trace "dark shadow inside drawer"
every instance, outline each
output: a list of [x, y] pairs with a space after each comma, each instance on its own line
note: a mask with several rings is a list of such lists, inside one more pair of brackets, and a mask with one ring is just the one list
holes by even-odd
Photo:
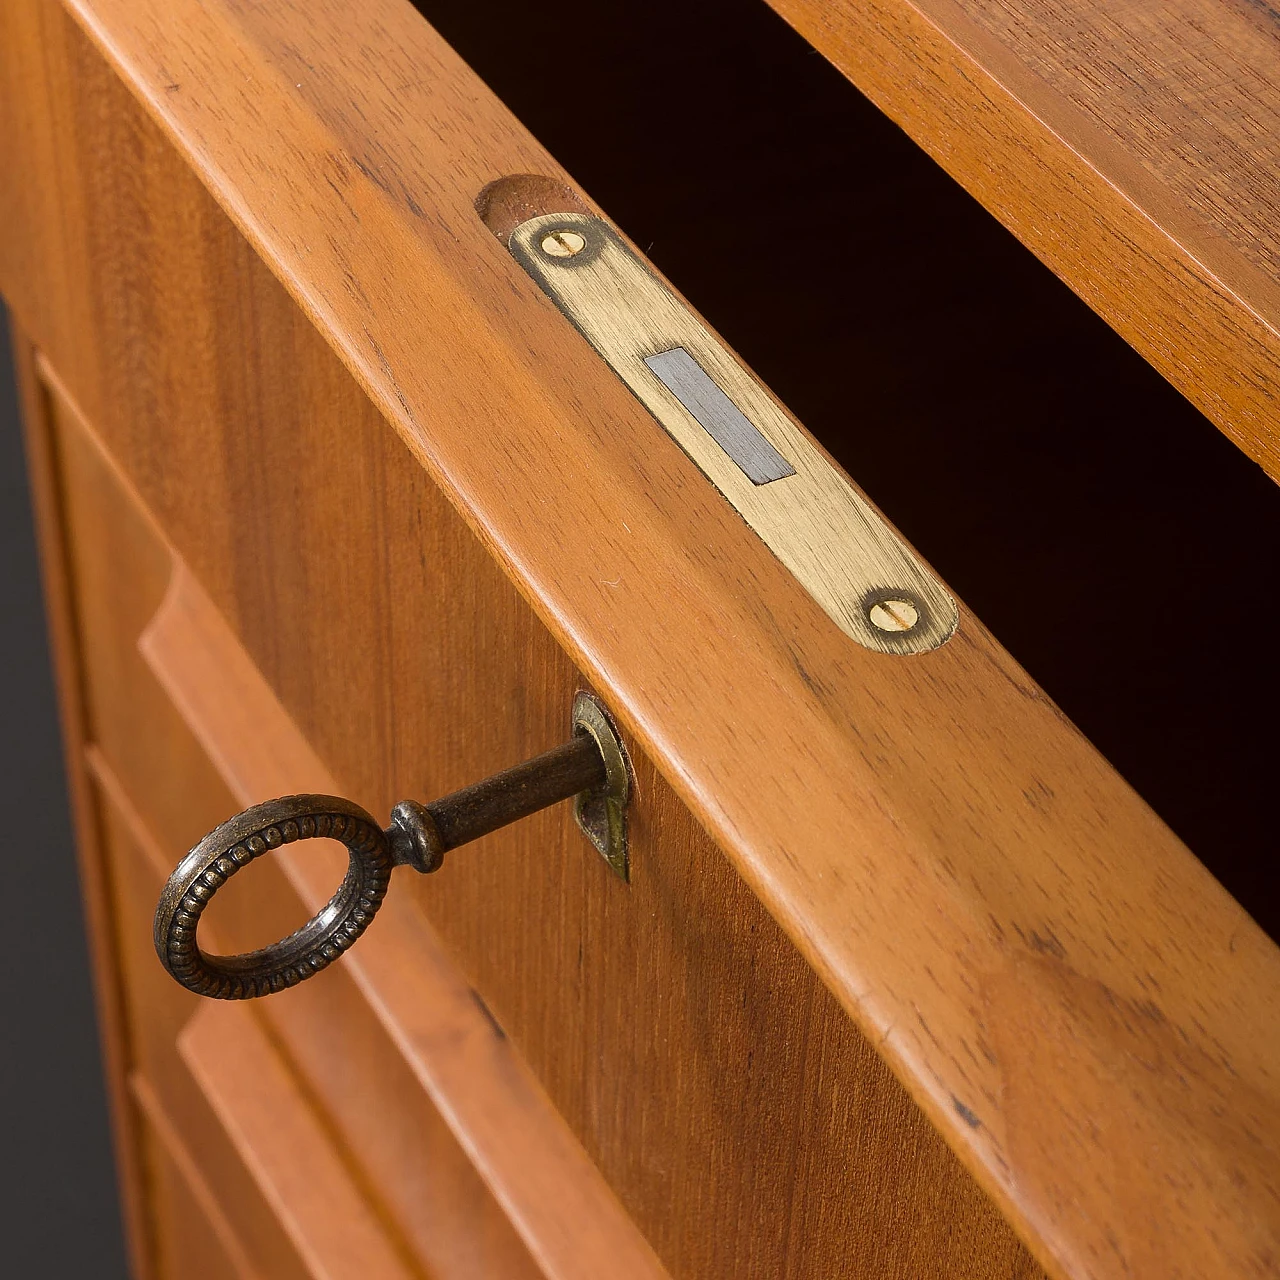
[[536, 17], [506, 0], [488, 7], [416, 0], [419, 9], [802, 420], [1068, 714], [1274, 938], [1280, 938], [1280, 902], [1266, 883], [1275, 841], [1268, 805], [1280, 711], [1280, 669], [1265, 639], [1280, 630], [1280, 600], [1272, 586], [1280, 560], [1280, 489], [919, 148], [767, 7], [756, 0], [601, 0], [576, 6], [563, 20]]

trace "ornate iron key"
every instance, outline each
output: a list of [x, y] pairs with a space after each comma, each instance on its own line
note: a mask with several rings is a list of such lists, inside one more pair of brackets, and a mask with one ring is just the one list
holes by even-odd
[[[188, 853], [166, 882], [154, 919], [154, 941], [161, 963], [177, 981], [197, 994], [220, 999], [248, 999], [287, 989], [319, 972], [349, 948], [370, 924], [385, 895], [394, 866], [404, 865], [426, 874], [440, 869], [446, 852], [557, 803], [574, 797], [576, 822], [617, 875], [628, 878], [625, 812], [630, 786], [630, 768], [623, 745], [602, 706], [591, 696], [580, 692], [574, 703], [574, 736], [569, 742], [427, 805], [405, 800], [395, 805], [385, 831], [362, 807], [339, 797], [307, 794], [283, 797], [252, 806], [215, 828]], [[208, 956], [197, 944], [199, 918], [223, 883], [269, 850], [314, 837], [341, 840], [351, 857], [346, 875], [327, 905], [292, 935], [257, 951], [231, 956]]]

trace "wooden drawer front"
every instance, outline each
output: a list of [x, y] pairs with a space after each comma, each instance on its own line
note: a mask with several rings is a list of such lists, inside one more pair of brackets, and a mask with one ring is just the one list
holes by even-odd
[[[594, 1164], [671, 1273], [678, 1277], [1036, 1275], [1038, 1270], [1010, 1229], [701, 827], [633, 743], [637, 774], [632, 885], [617, 881], [558, 809], [453, 856], [435, 881], [394, 883], [392, 894], [431, 920]], [[276, 701], [332, 776], [332, 788], [381, 814], [400, 797], [439, 795], [562, 739], [580, 674], [305, 318], [109, 72], [86, 52], [83, 64], [170, 194], [151, 214], [146, 244], [119, 243], [104, 264], [124, 296], [136, 291], [156, 245], [213, 310], [215, 345], [190, 342], [173, 328], [131, 338], [131, 359], [150, 368], [121, 380], [110, 328], [102, 328], [94, 426]], [[407, 922], [403, 958], [384, 961], [374, 1027], [367, 984], [350, 985], [391, 921], [381, 919], [356, 952], [312, 983], [269, 1001], [265, 1016], [396, 1224], [424, 1258], [441, 1237], [427, 1227], [432, 1169], [429, 1110], [390, 1045], [385, 1009], [398, 992], [403, 1003], [389, 1034], [401, 1043], [422, 1017], [405, 998], [420, 946]], [[202, 741], [222, 780], [200, 787], [198, 824], [170, 788], [186, 767], [142, 758], [129, 730], [117, 749], [122, 777], [163, 847], [178, 851], [254, 794], [263, 769], [237, 766], [238, 740]], [[224, 703], [225, 670], [192, 671], [165, 711], [154, 705], [159, 682], [137, 668], [136, 641], [159, 611], [168, 582], [158, 571], [123, 631], [133, 680], [150, 685], [145, 719], [170, 724], [177, 705]], [[240, 947], [297, 924], [301, 913], [264, 869], [261, 901], [222, 921], [225, 946]], [[140, 388], [169, 397], [169, 361], [192, 376], [180, 399], [163, 408]], [[105, 580], [129, 555], [103, 556], [84, 577]], [[593, 1219], [581, 1215], [566, 1251], [582, 1253]], [[330, 888], [339, 870], [318, 851], [306, 856]], [[263, 716], [240, 707], [241, 741]], [[248, 790], [225, 800], [236, 775]]]
[[261, 1280], [262, 1273], [254, 1267], [201, 1172], [199, 1165], [140, 1078], [134, 1101], [145, 1117], [138, 1127], [151, 1190], [150, 1203], [153, 1237], [152, 1266], [155, 1280]]
[[[675, 1275], [1035, 1275], [1025, 1251], [819, 981], [641, 752], [632, 751], [638, 770], [632, 884], [623, 886], [587, 847], [564, 810], [549, 812], [453, 856], [435, 881], [397, 880], [392, 889], [431, 919], [623, 1204]], [[171, 858], [247, 800], [308, 788], [361, 797], [375, 812], [402, 795], [436, 795], [560, 740], [579, 674], [396, 441], [371, 421], [358, 443], [388, 509], [404, 513], [423, 554], [343, 503], [319, 503], [313, 531], [289, 503], [266, 502], [236, 530], [243, 565], [222, 605], [266, 646], [250, 661], [203, 589], [164, 543], [172, 535], [217, 579], [226, 576], [203, 535], [169, 511], [163, 535], [63, 401], [60, 413], [85, 634], [114, 636], [108, 645], [87, 644], [92, 731]], [[481, 1231], [489, 1201], [381, 1022], [349, 974], [374, 941], [373, 934], [346, 963], [266, 1004], [264, 1016], [415, 1253], [437, 1265], [471, 1265], [487, 1248], [511, 1275], [530, 1265], [502, 1223]], [[293, 333], [330, 401], [262, 440], [273, 475], [304, 475], [303, 489], [323, 483], [313, 456], [334, 432], [369, 415], [308, 328]], [[243, 950], [295, 928], [304, 915], [297, 892], [273, 866], [231, 882], [212, 914], [223, 947]], [[150, 957], [149, 914], [159, 881], [121, 911], [148, 989], [143, 1008], [190, 1007]], [[330, 572], [352, 583], [382, 580], [395, 609], [349, 611], [341, 588], [334, 604], [318, 585]], [[187, 1013], [139, 1031], [162, 1061]], [[306, 739], [297, 733], [256, 663], [277, 689], [296, 698], [312, 722]], [[336, 884], [343, 859], [311, 849], [319, 886]], [[123, 609], [114, 584], [122, 564], [137, 566], [136, 602]], [[276, 299], [278, 286], [249, 262], [247, 287]], [[324, 612], [270, 603], [316, 593], [327, 602]], [[141, 479], [136, 427], [121, 460]], [[390, 733], [370, 723], [366, 706], [387, 706]], [[335, 781], [307, 739], [343, 768]], [[421, 968], [416, 939], [398, 967]], [[303, 535], [308, 547], [282, 554], [281, 542]], [[214, 466], [214, 454], [189, 464], [199, 474]], [[246, 406], [227, 420], [242, 423], [260, 412]], [[441, 1224], [468, 1221], [465, 1235]]]
[[[44, 106], [28, 111], [77, 196], [64, 220], [36, 217], [58, 185], [22, 194], [22, 216], [60, 290], [51, 301], [0, 244], [0, 266], [136, 498], [133, 516], [110, 528], [102, 485], [65, 464], [84, 644], [88, 705], [102, 758], [160, 848], [178, 850], [232, 809], [286, 790], [335, 790], [382, 816], [397, 799], [435, 797], [561, 741], [575, 690], [592, 684], [627, 729], [636, 770], [631, 883], [613, 877], [558, 808], [451, 855], [439, 876], [397, 875], [380, 919], [339, 967], [266, 1003], [262, 1024], [385, 1219], [428, 1266], [465, 1255], [442, 1204], [476, 1214], [489, 1265], [568, 1276], [654, 1274], [678, 1276], [1036, 1276], [1039, 1259], [1064, 1276], [1260, 1274], [1275, 1210], [1275, 1155], [1251, 1135], [1273, 1132], [1278, 952], [968, 612], [946, 647], [903, 662], [852, 647], [518, 269], [475, 210], [494, 177], [532, 172], [554, 191], [566, 176], [399, 0], [379, 0], [356, 42], [340, 0], [295, 7], [184, 0], [162, 22], [156, 0], [67, 0], [101, 49], [51, 0], [18, 0], [13, 21]], [[332, 850], [293, 850], [239, 881], [218, 924], [228, 947], [260, 944], [324, 902], [342, 868]], [[135, 182], [92, 162], [113, 148], [130, 154]], [[119, 597], [100, 585], [128, 561], [138, 577]], [[245, 105], [243, 84], [272, 96], [269, 122]], [[197, 54], [168, 32], [198, 30]]]
[[[414, 1121], [419, 1104], [409, 1066], [384, 1041], [408, 1027], [429, 1045], [459, 1034], [458, 1006], [508, 999], [513, 986], [503, 960], [535, 978], [512, 1022], [541, 1029], [533, 1065], [628, 1205], [664, 1241], [684, 1250], [692, 1274], [765, 1274], [765, 1267], [837, 1267], [852, 1251], [854, 1268], [902, 1267], [907, 1275], [960, 1266], [967, 1274], [1017, 1275], [1030, 1266], [967, 1178], [947, 1183], [952, 1158], [758, 907], [718, 860], [693, 861], [675, 885], [637, 868], [630, 889], [619, 884], [560, 813], [450, 857], [440, 896], [452, 903], [448, 885], [477, 885], [487, 898], [442, 914], [469, 958], [497, 956], [492, 966], [477, 965], [482, 986], [439, 994], [414, 989], [411, 978], [443, 967], [431, 930], [409, 903], [416, 879], [399, 880], [374, 932], [334, 970], [269, 1002], [266, 1015], [347, 1139], [375, 1171], [396, 1170], [394, 1195], [418, 1196], [418, 1179], [439, 1168]], [[143, 640], [149, 661], [242, 801], [309, 788], [339, 791], [193, 581], [186, 578]], [[679, 805], [660, 799], [655, 820], [632, 829], [636, 857], [708, 849]], [[614, 907], [607, 930], [575, 920], [595, 892]], [[342, 870], [338, 857], [310, 882], [317, 908]], [[672, 1188], [713, 1207], [673, 1214]], [[503, 1029], [480, 1027], [481, 1055], [504, 1041]], [[881, 1216], [907, 1224], [900, 1242], [880, 1235]], [[736, 1216], [732, 1232], [716, 1225], [712, 1211], [727, 1204]], [[650, 803], [658, 786], [640, 757], [640, 782]], [[472, 1141], [493, 1123], [471, 1106]], [[665, 904], [630, 898], [656, 882]], [[865, 1223], [861, 1250], [844, 1234]], [[368, 1104], [385, 1096], [399, 1100], [394, 1111]], [[787, 1229], [803, 1220], [804, 1236], [786, 1241]], [[556, 982], [563, 982], [573, 999], [555, 1000]], [[824, 1193], [829, 1200], [820, 1213], [809, 1207]], [[375, 1017], [369, 999], [392, 1008]], [[719, 894], [746, 919], [733, 920]]]
[[[584, 843], [564, 810], [551, 811], [453, 856], [435, 881], [396, 881], [392, 893], [415, 901], [440, 930], [467, 976], [667, 1267], [677, 1276], [1036, 1274], [1036, 1268], [1003, 1221], [732, 868], [638, 750], [632, 885], [622, 885]], [[162, 507], [166, 535], [209, 574], [219, 613], [236, 619], [273, 703], [288, 698], [305, 726], [302, 774], [277, 773], [275, 791], [337, 789], [382, 812], [398, 797], [438, 795], [561, 739], [579, 674], [307, 326], [293, 318], [274, 281], [251, 259], [218, 276], [242, 283], [292, 334], [267, 382], [295, 388], [299, 403], [240, 459], [264, 487], [252, 519], [235, 522], [235, 573], [211, 544], [231, 529], [197, 530], [178, 507]], [[349, 976], [375, 937], [340, 966], [267, 1004], [266, 1018], [418, 1254], [433, 1257], [444, 1235], [424, 1220], [432, 1182], [468, 1200], [467, 1179], [440, 1177], [429, 1106]], [[284, 713], [229, 696], [229, 669], [175, 661], [182, 652], [228, 652], [220, 640], [200, 647], [210, 612], [191, 576], [164, 601], [172, 565], [122, 631], [132, 683], [147, 690], [147, 722], [174, 724], [174, 706], [207, 708], [187, 724], [204, 732], [215, 707], [230, 715], [233, 727], [176, 750], [181, 731], [167, 728], [166, 763], [142, 758], [129, 729], [119, 753], [145, 807], [159, 794], [155, 831], [174, 855], [220, 818], [259, 794], [269, 761], [242, 759], [255, 737]], [[265, 870], [248, 900], [249, 876], [232, 883], [240, 907], [222, 912], [224, 945], [239, 950], [297, 926], [297, 895]], [[261, 420], [262, 408], [245, 404], [198, 433], [210, 453], [181, 464], [204, 476], [231, 464], [215, 431]], [[376, 475], [381, 508], [399, 515], [383, 526], [346, 499], [352, 466]], [[169, 788], [212, 756], [222, 771], [199, 790], [200, 823]], [[142, 424], [131, 418], [130, 438], [112, 441], [122, 465], [145, 485]], [[310, 495], [305, 506], [271, 500], [278, 475]], [[85, 577], [103, 583], [129, 556], [104, 556]], [[308, 858], [336, 884], [341, 865], [316, 850]], [[335, 763], [336, 780], [315, 781], [316, 751]], [[355, 606], [366, 586], [386, 596], [376, 609]], [[167, 674], [169, 704], [161, 708], [156, 669]], [[166, 616], [183, 634], [157, 642]], [[322, 461], [338, 439], [344, 461]], [[103, 687], [124, 688], [114, 670]], [[75, 544], [99, 545], [87, 530]]]
[[[403, 953], [387, 948], [378, 978], [351, 983], [393, 928], [394, 900], [355, 953], [313, 982], [269, 1001], [265, 1016], [392, 1219], [421, 1258], [449, 1252], [447, 1214], [427, 1186], [475, 1201], [456, 1160], [435, 1158], [432, 1111], [395, 1048], [422, 1028], [407, 985], [423, 967], [420, 919], [431, 920], [600, 1173], [673, 1276], [1037, 1274], [1013, 1233], [689, 812], [638, 750], [633, 883], [624, 886], [587, 847], [562, 808], [453, 855], [436, 880], [392, 884], [404, 910]], [[311, 786], [348, 795], [378, 813], [403, 796], [435, 796], [560, 741], [580, 674], [301, 314], [105, 68], [88, 56], [85, 65], [173, 195], [152, 213], [151, 229], [191, 288], [210, 288], [218, 347], [137, 335], [130, 359], [156, 363], [150, 372], [119, 382], [109, 344], [99, 358], [114, 387], [93, 422], [152, 515], [112, 511], [119, 527], [149, 528], [191, 568], [185, 580], [220, 621], [256, 677], [276, 711], [240, 705], [226, 692], [229, 670], [174, 659], [199, 649], [200, 624], [170, 644], [136, 646], [144, 630], [189, 611], [160, 550], [114, 551], [96, 528], [74, 532], [76, 554], [94, 558], [78, 578], [105, 603], [84, 608], [85, 625], [110, 612], [116, 666], [88, 673], [94, 732], [161, 847], [178, 852], [246, 800]], [[242, 906], [221, 913], [224, 946], [256, 945], [300, 922], [296, 895], [267, 868], [232, 883]], [[263, 794], [272, 760], [240, 761], [263, 728], [281, 718], [302, 728], [302, 769]], [[216, 392], [161, 410], [138, 391], [168, 385], [170, 360]], [[228, 712], [239, 729], [203, 735], [198, 751], [173, 723], [196, 703]], [[150, 583], [125, 618], [105, 584], [136, 562]], [[106, 264], [126, 293], [152, 251], [121, 243]], [[580, 1214], [559, 1249], [588, 1260], [596, 1215]], [[341, 869], [320, 850], [306, 853], [322, 901]], [[198, 250], [165, 219], [181, 203], [183, 227], [201, 226]], [[122, 690], [120, 720], [97, 690]], [[258, 373], [248, 383], [237, 374], [251, 351]], [[96, 507], [72, 500], [72, 525]], [[231, 316], [257, 316], [253, 338]], [[526, 1244], [541, 1226], [521, 1218]], [[168, 707], [155, 671], [167, 671]], [[321, 758], [330, 786], [313, 781]]]
[[[67, 518], [67, 541], [87, 678], [88, 717], [94, 738], [86, 757], [97, 795], [101, 844], [109, 871], [136, 1095], [148, 1117], [147, 1158], [168, 1175], [187, 1153], [260, 1275], [300, 1276], [410, 1275], [333, 1152], [318, 1120], [247, 1009], [205, 1010], [161, 970], [151, 944], [151, 916], [166, 876], [182, 849], [239, 804], [153, 675], [139, 648], [165, 596], [181, 595], [182, 571], [144, 510], [46, 370]], [[404, 1221], [405, 1243], [437, 1275], [535, 1275], [535, 1267], [462, 1151], [341, 973], [303, 995], [302, 1014], [318, 1020], [305, 1036], [285, 1036], [301, 1057], [303, 1078], [324, 1070], [329, 1119], [384, 1199], [392, 1221]], [[294, 928], [306, 911], [279, 867], [267, 862], [223, 896], [205, 944], [220, 950], [246, 949]], [[159, 1249], [166, 1259], [180, 1245], [171, 1239], [169, 1190], [159, 1190], [153, 1204]], [[267, 1010], [268, 1020], [290, 1032], [299, 1018], [288, 999]], [[239, 1110], [236, 1091], [255, 1083], [258, 1091]], [[236, 1084], [224, 1086], [225, 1066], [239, 1070]], [[154, 1129], [172, 1140], [155, 1148]]]

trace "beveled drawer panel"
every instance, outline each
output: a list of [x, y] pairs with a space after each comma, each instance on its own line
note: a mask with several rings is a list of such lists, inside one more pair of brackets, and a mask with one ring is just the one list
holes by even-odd
[[[370, 1212], [348, 1186], [350, 1234], [299, 1228], [278, 1184], [291, 1169], [301, 1177], [317, 1160], [291, 1148], [287, 1127], [253, 1145], [255, 1122], [236, 1111], [235, 1090], [218, 1092], [216, 1018], [196, 1024], [200, 1002], [169, 979], [153, 953], [150, 920], [167, 874], [187, 845], [259, 788], [334, 790], [336, 785], [292, 724], [109, 454], [46, 364], [62, 483], [68, 498], [67, 542], [81, 638], [90, 671], [88, 769], [96, 787], [100, 839], [113, 890], [114, 924], [134, 1070], [191, 1148], [208, 1158], [210, 1186], [223, 1197], [251, 1258], [265, 1262], [266, 1274], [345, 1274], [341, 1248]], [[371, 1010], [369, 988], [338, 967], [259, 1010], [284, 1058], [278, 1063], [247, 1009], [223, 1030], [280, 1081], [290, 1072], [306, 1086], [275, 1104], [314, 1137], [318, 1123], [334, 1135], [392, 1233], [384, 1271], [399, 1247], [436, 1275], [570, 1276], [598, 1274], [594, 1258], [609, 1257], [614, 1275], [659, 1276], [659, 1268], [553, 1110], [523, 1069], [412, 907], [398, 912], [402, 945], [384, 948], [383, 969], [405, 970], [402, 1001], [421, 995], [410, 1016], [425, 1016], [432, 1077], [405, 1044], [406, 1022]], [[208, 915], [205, 946], [242, 951], [289, 932], [338, 883], [344, 858], [322, 842], [281, 863], [268, 859], [229, 885]], [[307, 1211], [319, 1228], [344, 1217], [312, 1206]], [[543, 1198], [545, 1213], [521, 1199], [521, 1185]], [[396, 929], [393, 909], [381, 932]]]
[[[252, 1012], [242, 1006], [220, 1004], [203, 1007], [185, 1027], [178, 1041], [181, 1057], [249, 1175], [223, 1185], [227, 1199], [269, 1209], [275, 1229], [288, 1239], [311, 1280], [339, 1280], [356, 1275], [372, 1280], [409, 1280], [420, 1271], [364, 1200], [343, 1157], [312, 1109], [312, 1104]], [[431, 1275], [462, 1276], [476, 1273], [458, 1260], [432, 1260]], [[480, 1225], [480, 1215], [473, 1212], [464, 1219], [475, 1231]], [[275, 1266], [263, 1268], [271, 1276], [283, 1274]]]
[[171, 983], [156, 962], [149, 937], [150, 900], [164, 882], [154, 842], [100, 753], [90, 763], [97, 782], [102, 849], [115, 890], [117, 941], [131, 1051], [130, 1087], [135, 1103], [146, 1117], [152, 1146], [159, 1141], [165, 1168], [182, 1172], [179, 1186], [158, 1185], [150, 1201], [152, 1232], [166, 1275], [181, 1276], [187, 1267], [206, 1265], [190, 1252], [198, 1243], [179, 1234], [183, 1214], [169, 1202], [195, 1196], [224, 1240], [224, 1251], [256, 1275], [291, 1280], [319, 1280], [334, 1273], [308, 1267], [285, 1229], [259, 1181], [230, 1140], [201, 1088], [179, 1056], [176, 1043], [183, 1030], [199, 1013], [199, 1001]]
[[143, 1078], [134, 1078], [133, 1100], [143, 1117], [139, 1127], [143, 1155], [153, 1189], [151, 1210], [154, 1227], [153, 1263], [156, 1280], [265, 1280], [255, 1268], [218, 1204], [196, 1162]]
[[[8, 195], [20, 234], [0, 243], [0, 281], [92, 417], [140, 517], [112, 524], [98, 483], [67, 453], [69, 516], [91, 737], [159, 847], [175, 851], [231, 809], [318, 779], [382, 816], [397, 799], [434, 797], [563, 739], [570, 698], [589, 684], [618, 717], [637, 765], [631, 884], [615, 879], [584, 846], [564, 812], [547, 812], [456, 855], [431, 879], [396, 885], [380, 919], [342, 965], [267, 1004], [263, 1022], [387, 1218], [422, 1259], [432, 1246], [429, 1152], [455, 1143], [491, 1211], [546, 1275], [696, 1275], [1035, 1276], [1038, 1262], [1064, 1276], [1263, 1274], [1277, 1244], [1276, 1075], [1280, 952], [964, 605], [948, 642], [910, 660], [853, 646], [526, 276], [481, 214], [497, 179], [603, 214], [404, 0], [241, 3], [225, 0], [12, 0], [0, 22], [24, 91], [0, 89], [18, 124], [0, 142], [30, 180]], [[292, 849], [237, 886], [219, 925], [235, 947], [262, 941], [324, 902], [341, 869], [326, 852]], [[102, 583], [131, 559], [138, 572], [117, 598]], [[569, 1201], [546, 1169], [572, 1170]]]
[[[565, 812], [549, 812], [453, 856], [434, 882], [399, 885], [359, 949], [310, 984], [271, 999], [265, 1015], [395, 1222], [423, 1255], [444, 1235], [429, 1227], [430, 1107], [405, 1074], [406, 1042], [425, 1046], [412, 1067], [420, 1082], [431, 1069], [428, 995], [415, 986], [434, 947], [420, 921], [431, 920], [497, 1023], [474, 1040], [481, 1059], [514, 1046], [572, 1138], [550, 1126], [571, 1164], [599, 1180], [642, 1271], [649, 1243], [674, 1277], [825, 1274], [1022, 1276], [1038, 1270], [1009, 1227], [635, 740], [634, 879], [623, 886], [584, 843]], [[120, 743], [121, 777], [160, 842], [175, 853], [241, 804], [305, 786], [338, 791], [380, 814], [405, 795], [428, 799], [562, 741], [580, 672], [445, 496], [151, 124], [125, 99], [114, 106], [191, 213], [170, 228], [163, 206], [149, 224], [194, 277], [218, 282], [222, 373], [210, 364], [197, 377], [211, 392], [163, 412], [139, 392], [171, 384], [159, 367], [203, 358], [191, 344], [139, 338], [133, 356], [158, 363], [154, 375], [116, 382], [94, 424], [151, 527], [181, 561], [130, 616], [134, 647], [145, 631], [147, 719], [168, 724], [177, 710], [221, 780], [201, 793], [201, 831], [177, 802], [161, 760], [130, 762], [138, 743]], [[283, 858], [289, 882], [265, 868], [228, 886], [246, 905], [223, 912], [221, 937], [234, 949], [261, 943], [300, 922], [299, 888], [314, 910], [338, 882], [339, 866], [313, 850]], [[521, 1172], [503, 1203], [527, 1244], [558, 1223], [544, 1268], [569, 1274], [594, 1265], [583, 1233], [600, 1229], [599, 1248], [619, 1275], [608, 1212], [579, 1213], [540, 1175], [530, 1136]], [[480, 1106], [460, 1132], [484, 1133], [492, 1186], [509, 1136]], [[264, 750], [247, 767], [237, 753], [278, 722], [293, 726], [300, 751]], [[239, 376], [248, 338], [235, 316], [257, 316], [256, 377]], [[110, 263], [123, 279], [142, 267], [151, 250], [122, 244]], [[197, 636], [221, 629], [222, 666], [209, 666]], [[278, 710], [241, 702], [241, 676]], [[235, 800], [214, 814], [208, 798], [232, 791]], [[334, 785], [320, 788], [312, 768], [321, 760]], [[246, 885], [266, 878], [258, 902], [245, 901]], [[173, 644], [157, 643], [166, 621], [178, 624]], [[203, 228], [193, 257], [188, 216]], [[672, 551], [698, 582], [706, 571]], [[103, 93], [124, 91], [101, 69]], [[302, 773], [269, 770], [302, 759]]]

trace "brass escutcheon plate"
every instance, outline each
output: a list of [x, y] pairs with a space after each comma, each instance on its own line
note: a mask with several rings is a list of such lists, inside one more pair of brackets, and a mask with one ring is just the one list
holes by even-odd
[[574, 800], [574, 817], [581, 830], [612, 870], [624, 881], [629, 881], [629, 853], [626, 816], [632, 786], [630, 766], [626, 751], [609, 716], [597, 699], [582, 690], [575, 697], [572, 716], [573, 734], [589, 734], [597, 743], [605, 764], [606, 782], [603, 789], [579, 794]]
[[508, 244], [517, 260], [828, 615], [849, 636], [870, 650], [898, 655], [923, 653], [944, 644], [956, 630], [959, 612], [949, 593], [764, 387], [604, 221], [583, 213], [543, 214], [517, 226]]

